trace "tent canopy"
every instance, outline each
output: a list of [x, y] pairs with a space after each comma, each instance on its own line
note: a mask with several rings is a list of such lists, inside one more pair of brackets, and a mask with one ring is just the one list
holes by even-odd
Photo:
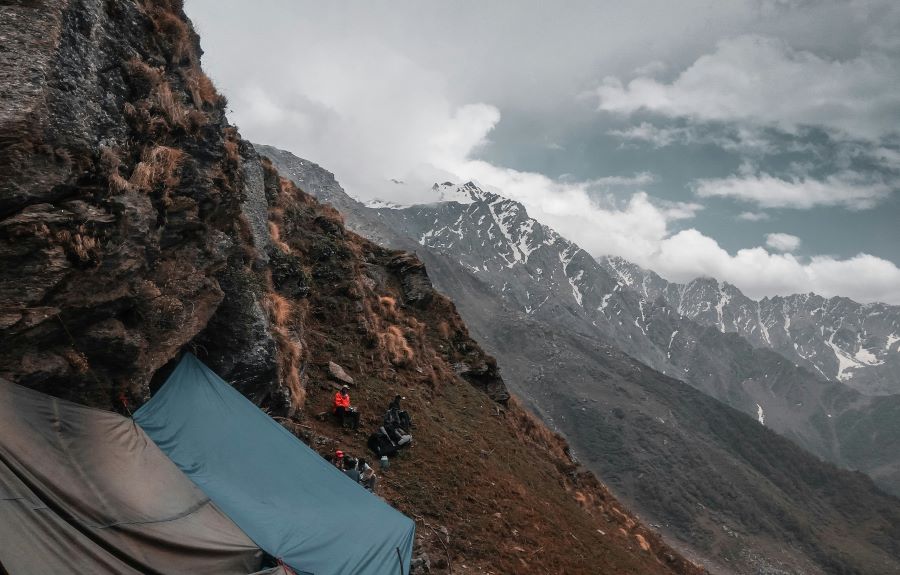
[[133, 421], [110, 412], [80, 406], [0, 379], [0, 572], [72, 574], [247, 574], [259, 570], [263, 552], [195, 486]]
[[187, 353], [164, 385], [152, 399], [135, 413], [134, 419], [179, 468], [199, 486], [256, 544], [300, 573], [319, 575], [409, 575], [415, 525], [412, 521], [340, 472], [216, 375], [192, 355]]

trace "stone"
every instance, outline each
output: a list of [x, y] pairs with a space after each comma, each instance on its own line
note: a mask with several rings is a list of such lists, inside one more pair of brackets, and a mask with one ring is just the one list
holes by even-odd
[[330, 376], [337, 381], [350, 386], [354, 385], [354, 381], [352, 377], [347, 374], [343, 367], [333, 361], [329, 361], [328, 367]]

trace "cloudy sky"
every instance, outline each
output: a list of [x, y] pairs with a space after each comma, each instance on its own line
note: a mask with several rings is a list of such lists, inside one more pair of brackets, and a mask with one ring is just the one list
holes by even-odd
[[900, 304], [900, 38], [900, 3], [893, 1], [770, 0], [715, 2], [709, 0], [552, 3], [534, 0], [429, 2], [420, 0], [319, 2], [292, 0], [186, 0], [186, 9], [201, 34], [204, 66], [230, 102], [230, 118], [250, 140], [285, 148], [334, 172], [349, 193], [363, 200], [378, 198], [407, 203], [428, 201], [431, 182], [471, 180], [525, 204], [532, 216], [553, 227], [595, 255], [618, 254], [678, 282], [706, 274], [735, 284], [753, 298], [807, 291]]

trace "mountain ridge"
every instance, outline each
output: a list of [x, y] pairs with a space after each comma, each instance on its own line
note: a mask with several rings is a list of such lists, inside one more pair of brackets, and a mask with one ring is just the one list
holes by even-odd
[[[401, 209], [377, 210], [393, 227], [400, 229], [428, 248], [451, 253], [469, 270], [483, 277], [509, 301], [529, 314], [558, 322], [560, 309], [583, 319], [566, 325], [571, 330], [596, 330], [615, 341], [622, 350], [659, 371], [673, 375], [760, 420], [816, 454], [847, 467], [865, 469], [895, 493], [900, 492], [897, 463], [900, 454], [876, 438], [863, 445], [857, 428], [876, 417], [866, 413], [879, 412], [900, 407], [900, 397], [895, 394], [881, 399], [869, 398], [835, 379], [817, 381], [817, 373], [768, 347], [754, 346], [738, 332], [708, 333], [707, 329], [719, 327], [710, 315], [684, 313], [686, 297], [673, 304], [661, 289], [641, 294], [633, 280], [612, 257], [600, 262], [550, 228], [528, 217], [523, 205], [495, 193], [482, 191], [471, 183], [461, 187], [474, 202], [462, 205], [452, 202], [409, 206]], [[718, 307], [700, 297], [692, 309], [722, 314]], [[688, 285], [707, 287], [718, 281], [700, 279]], [[669, 292], [683, 293], [676, 284], [665, 284]], [[888, 424], [884, 431], [896, 435], [899, 429]], [[644, 277], [664, 282], [660, 277], [647, 271]], [[734, 294], [750, 301], [732, 286]], [[634, 276], [638, 267], [628, 264]], [[557, 303], [544, 310], [548, 301]]]
[[[523, 265], [514, 263], [515, 227], [510, 234], [514, 241], [509, 243], [501, 232], [462, 235], [449, 229], [426, 238], [443, 246], [446, 239], [468, 238], [458, 253], [425, 247], [419, 241], [425, 233], [457, 222], [464, 209], [480, 210], [473, 221], [515, 220], [495, 206], [493, 216], [486, 211], [490, 207], [447, 203], [416, 208], [429, 211], [419, 226], [404, 234], [403, 210], [371, 209], [346, 195], [331, 173], [310, 162], [260, 144], [259, 152], [272, 159], [282, 173], [322, 201], [331, 203], [344, 214], [349, 228], [394, 247], [415, 250], [427, 264], [437, 289], [452, 295], [477, 340], [496, 357], [508, 383], [545, 421], [568, 436], [576, 455], [603, 478], [619, 495], [719, 573], [771, 573], [862, 572], [846, 565], [838, 567], [826, 549], [806, 549], [810, 534], [799, 525], [830, 524], [836, 520], [822, 517], [812, 520], [787, 502], [801, 497], [799, 493], [789, 495], [776, 485], [796, 484], [800, 490], [814, 489], [800, 471], [782, 468], [789, 461], [802, 460], [838, 482], [853, 481], [831, 489], [856, 491], [869, 480], [820, 463], [781, 438], [774, 442], [786, 449], [781, 460], [748, 459], [736, 443], [743, 434], [761, 450], [772, 434], [757, 423], [755, 409], [751, 419], [697, 392], [680, 381], [659, 374], [620, 352], [617, 340], [601, 335], [590, 323], [554, 323], [554, 318], [580, 317], [570, 282], [559, 268], [562, 263], [555, 253], [557, 268], [541, 270], [556, 277], [558, 288], [568, 294], [568, 300], [536, 307], [536, 313], [526, 314], [521, 303], [544, 299], [486, 280], [490, 270], [519, 273]], [[739, 491], [757, 494], [766, 511], [723, 499], [718, 492], [726, 485], [740, 485]], [[491, 240], [508, 244], [504, 251], [477, 262], [471, 250]], [[793, 517], [786, 533], [772, 523], [774, 517]], [[695, 330], [716, 340], [724, 336], [711, 328], [697, 325]], [[711, 427], [707, 411], [715, 415], [717, 422], [730, 430], [726, 435]], [[767, 357], [786, 368], [797, 369], [775, 353], [766, 350]], [[773, 469], [794, 479], [773, 484]], [[571, 252], [567, 267], [578, 260], [578, 252]], [[635, 300], [626, 298], [621, 303], [639, 308]], [[792, 543], [773, 546], [773, 538]], [[828, 508], [830, 495], [817, 507]], [[582, 296], [593, 302], [594, 295], [584, 291]], [[739, 535], [729, 536], [722, 525]]]

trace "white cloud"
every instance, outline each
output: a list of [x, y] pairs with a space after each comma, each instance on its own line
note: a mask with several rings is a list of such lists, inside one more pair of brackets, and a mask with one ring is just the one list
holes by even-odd
[[[613, 76], [601, 89], [601, 107], [626, 114], [642, 109], [666, 116], [680, 116], [734, 125], [723, 139], [693, 127], [653, 132], [653, 125], [624, 138], [668, 145], [684, 140], [751, 151], [761, 121], [794, 130], [798, 124], [818, 124], [856, 134], [882, 134], [897, 122], [883, 121], [887, 111], [897, 112], [896, 63], [857, 46], [870, 23], [847, 21], [856, 9], [837, 4], [759, 18], [758, 2], [714, 3], [692, 0], [704, 13], [702, 21], [680, 3], [601, 5], [583, 2], [580, 10], [563, 10], [537, 1], [514, 14], [503, 7], [464, 11], [454, 4], [407, 2], [389, 12], [372, 3], [298, 3], [288, 0], [271, 0], [263, 9], [255, 4], [192, 0], [187, 7], [201, 26], [205, 67], [231, 101], [230, 117], [248, 139], [285, 148], [330, 168], [350, 192], [364, 200], [380, 196], [400, 203], [420, 200], [433, 181], [474, 179], [524, 203], [535, 218], [548, 223], [595, 254], [618, 254], [679, 281], [709, 274], [731, 282], [755, 296], [814, 290], [826, 295], [843, 294], [866, 302], [877, 298], [900, 304], [897, 267], [866, 254], [845, 261], [824, 256], [803, 261], [788, 253], [771, 253], [761, 246], [731, 254], [696, 229], [678, 230], [703, 208], [696, 202], [665, 202], [639, 190], [655, 181], [650, 173], [575, 181], [505, 168], [472, 159], [499, 121], [501, 109], [515, 110], [531, 123], [533, 114], [560, 114], [552, 120], [570, 120], [589, 113], [572, 95], [583, 92], [591, 70]], [[806, 38], [808, 47], [824, 46], [821, 21], [846, 26], [848, 42], [831, 50], [844, 59], [829, 60], [775, 41], [748, 35], [712, 46], [719, 37], [748, 32]], [[626, 85], [614, 78], [660, 57], [669, 62], [667, 70], [655, 63], [636, 72], [640, 78]], [[585, 10], [612, 23], [601, 32], [586, 25]], [[893, 28], [887, 26], [878, 46], [891, 46]], [[877, 201], [879, 190], [858, 196], [859, 202]], [[757, 204], [778, 202], [763, 194]], [[742, 172], [743, 179], [769, 177]], [[534, 42], [536, 35], [559, 42]], [[851, 182], [854, 191], [867, 183]], [[798, 177], [795, 188], [809, 181]]]
[[589, 182], [592, 187], [606, 187], [613, 188], [620, 187], [629, 188], [645, 186], [656, 181], [656, 176], [648, 172], [640, 172], [630, 176], [607, 176], [595, 179]]
[[625, 114], [644, 110], [670, 117], [685, 117], [703, 121], [747, 121], [775, 125], [789, 131], [805, 125], [822, 126], [864, 139], [874, 139], [897, 132], [896, 118], [900, 109], [900, 92], [896, 89], [900, 71], [900, 61], [888, 54], [875, 51], [864, 51], [854, 58], [841, 60], [824, 58], [808, 51], [796, 50], [783, 41], [763, 36], [745, 35], [720, 41], [713, 52], [700, 57], [669, 84], [647, 76], [638, 76], [627, 83], [614, 76], [605, 77], [597, 91], [600, 110]]
[[797, 236], [785, 233], [770, 233], [766, 235], [766, 245], [775, 250], [782, 252], [793, 252], [797, 250], [801, 244], [801, 239]]
[[638, 76], [657, 76], [667, 69], [667, 64], [659, 60], [655, 60], [634, 69], [633, 73]]
[[761, 247], [743, 249], [732, 255], [718, 245], [716, 241], [694, 229], [689, 229], [677, 233], [661, 242], [659, 252], [642, 264], [675, 281], [685, 281], [702, 276], [714, 277], [736, 285], [749, 296], [755, 298], [813, 291], [826, 297], [845, 296], [861, 302], [881, 301], [891, 304], [900, 304], [900, 268], [891, 262], [868, 254], [861, 254], [848, 259], [840, 259], [829, 256], [815, 256], [807, 260], [802, 260], [790, 253], [773, 254]]
[[769, 214], [765, 212], [741, 212], [736, 218], [740, 220], [747, 221], [756, 222], [769, 220], [770, 218]]
[[606, 133], [625, 140], [646, 142], [658, 149], [676, 144], [683, 145], [711, 145], [730, 151], [754, 154], [772, 154], [778, 150], [778, 146], [771, 136], [766, 134], [763, 129], [753, 126], [737, 124], [733, 125], [713, 124], [680, 126], [658, 126], [646, 121], [624, 129], [611, 130]]
[[842, 206], [852, 210], [870, 209], [890, 195], [892, 187], [882, 180], [876, 180], [856, 172], [847, 170], [833, 174], [821, 180], [800, 176], [790, 180], [781, 179], [765, 173], [755, 174], [749, 173], [746, 168], [741, 174], [723, 178], [698, 180], [694, 184], [694, 192], [701, 197], [730, 197], [746, 202], [754, 203], [764, 208], [786, 208], [807, 209], [817, 206]]
[[900, 150], [884, 147], [879, 147], [872, 152], [872, 157], [881, 163], [887, 169], [900, 172]]

